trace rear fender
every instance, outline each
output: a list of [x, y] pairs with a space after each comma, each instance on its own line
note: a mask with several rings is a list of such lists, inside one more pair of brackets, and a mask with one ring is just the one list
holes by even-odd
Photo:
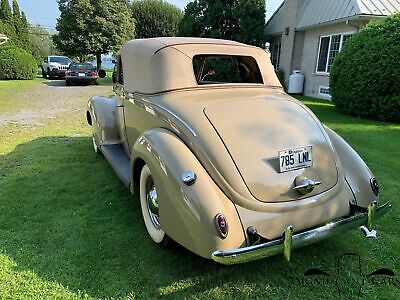
[[112, 144], [116, 144], [121, 142], [119, 136], [118, 131], [117, 108], [117, 102], [114, 96], [112, 97], [107, 97], [95, 96], [89, 99], [87, 110], [87, 120], [89, 124], [93, 126], [93, 133], [97, 143], [97, 145]]
[[[221, 191], [190, 150], [177, 136], [165, 129], [152, 129], [142, 134], [133, 146], [131, 163], [133, 180], [138, 180], [141, 168], [145, 162], [149, 167], [156, 185], [159, 200], [160, 220], [163, 230], [174, 240], [185, 247], [203, 257], [210, 258], [213, 251], [219, 249], [234, 249], [245, 245], [245, 237], [239, 217], [234, 205]], [[225, 215], [228, 225], [228, 236], [224, 239], [220, 237], [216, 228], [215, 217], [219, 212]], [[189, 186], [182, 182], [182, 173], [187, 170], [192, 170], [196, 175], [196, 182]]]
[[341, 137], [337, 133], [325, 126], [325, 129], [328, 134], [333, 145], [338, 155], [345, 173], [345, 177], [357, 201], [357, 205], [366, 208], [374, 201], [378, 201], [379, 197], [374, 194], [372, 190], [370, 181], [374, 176], [363, 160], [353, 148]]

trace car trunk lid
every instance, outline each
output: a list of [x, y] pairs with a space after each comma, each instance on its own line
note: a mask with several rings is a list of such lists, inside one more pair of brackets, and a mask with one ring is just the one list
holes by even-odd
[[[322, 128], [316, 119], [304, 108], [293, 100], [261, 99], [246, 99], [221, 102], [209, 105], [204, 109], [204, 113], [220, 137], [242, 177], [250, 193], [258, 200], [264, 202], [273, 202], [290, 201], [300, 199], [318, 194], [328, 190], [336, 184], [338, 177], [337, 170], [331, 146], [327, 141]], [[281, 160], [278, 153], [282, 151], [288, 151], [307, 148], [311, 150], [312, 157], [302, 156], [301, 159], [310, 159], [309, 167], [283, 172], [280, 168]], [[304, 177], [321, 183], [304, 196], [294, 190], [296, 178]]]

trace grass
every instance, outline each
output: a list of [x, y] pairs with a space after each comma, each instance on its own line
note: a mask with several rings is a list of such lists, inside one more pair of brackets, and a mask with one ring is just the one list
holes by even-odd
[[40, 86], [36, 83], [40, 82], [39, 77], [34, 80], [24, 81], [16, 81], [0, 80], [0, 113], [11, 112], [17, 111], [22, 109], [26, 106], [28, 101], [28, 97], [21, 97], [17, 102], [14, 97], [14, 93], [11, 91], [17, 91], [24, 92], [28, 91], [32, 89], [36, 89]]
[[[88, 95], [76, 96], [67, 111], [47, 120], [40, 126], [26, 126], [8, 123], [0, 128], [0, 299], [117, 299], [168, 298], [228, 299], [233, 298], [307, 299], [315, 298], [332, 299], [339, 298], [335, 284], [312, 284], [302, 274], [310, 268], [321, 268], [334, 275], [336, 257], [345, 252], [355, 252], [361, 255], [363, 271], [367, 273], [379, 267], [388, 267], [398, 274], [400, 270], [399, 259], [400, 242], [399, 231], [399, 185], [397, 180], [400, 168], [397, 156], [400, 148], [400, 125], [356, 119], [337, 113], [330, 102], [302, 99], [325, 123], [343, 136], [367, 162], [382, 184], [382, 201], [391, 200], [394, 205], [393, 210], [378, 222], [379, 236], [378, 240], [367, 240], [355, 231], [294, 252], [292, 262], [288, 264], [279, 256], [241, 265], [226, 267], [198, 257], [176, 245], [168, 249], [160, 249], [150, 241], [143, 224], [138, 199], [131, 196], [102, 157], [91, 152], [90, 128], [84, 123], [83, 112]], [[26, 105], [19, 102], [28, 90], [42, 88], [41, 79], [31, 82], [0, 82], [1, 106], [4, 98], [14, 99], [7, 104], [10, 109]], [[399, 299], [400, 284], [377, 284], [367, 283], [362, 286], [362, 297], [370, 299]], [[110, 93], [111, 87], [98, 87], [100, 93]], [[15, 93], [13, 86], [20, 86], [21, 92]], [[347, 292], [354, 293], [357, 288], [346, 288]]]

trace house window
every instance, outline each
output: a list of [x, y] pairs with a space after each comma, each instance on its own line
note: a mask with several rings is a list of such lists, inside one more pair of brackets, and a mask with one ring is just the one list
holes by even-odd
[[342, 48], [345, 43], [352, 35], [352, 33], [346, 33], [344, 34], [339, 34], [327, 36], [322, 36], [320, 39], [318, 57], [317, 64], [317, 68], [316, 73], [324, 73], [329, 74], [335, 58]]
[[273, 44], [271, 48], [271, 61], [275, 69], [278, 70], [279, 68], [280, 62], [281, 44], [282, 43], [276, 43], [278, 44]]

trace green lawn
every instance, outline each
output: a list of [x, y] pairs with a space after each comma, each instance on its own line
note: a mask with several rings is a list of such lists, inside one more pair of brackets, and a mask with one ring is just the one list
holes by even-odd
[[[212, 299], [234, 298], [291, 299], [337, 299], [338, 293], [335, 284], [311, 284], [302, 274], [310, 268], [321, 268], [335, 275], [336, 258], [344, 252], [355, 252], [361, 255], [363, 272], [368, 274], [379, 267], [387, 267], [400, 274], [399, 200], [400, 196], [399, 173], [400, 125], [361, 120], [337, 113], [331, 103], [304, 98], [305, 103], [318, 115], [323, 122], [342, 135], [365, 159], [382, 185], [382, 201], [391, 200], [394, 205], [393, 209], [377, 226], [379, 236], [377, 240], [366, 240], [357, 230], [296, 251], [290, 264], [278, 256], [242, 265], [226, 267], [198, 257], [177, 245], [165, 250], [155, 246], [147, 235], [141, 216], [140, 206], [137, 197], [132, 197], [102, 157], [94, 154], [91, 147], [90, 129], [85, 123], [83, 112], [87, 95], [77, 95], [73, 103], [78, 110], [71, 108], [36, 126], [27, 126], [10, 123], [0, 126], [0, 299], [27, 299], [128, 298], [189, 298]], [[42, 80], [30, 82], [0, 82], [0, 117], [3, 112], [35, 104], [24, 100], [24, 95], [33, 89], [42, 89]], [[398, 299], [400, 294], [400, 276], [397, 284], [363, 284], [362, 296], [369, 299]], [[111, 87], [99, 87], [99, 93], [111, 93]], [[21, 88], [20, 93], [15, 93], [14, 86]], [[355, 292], [354, 286], [346, 291]]]

